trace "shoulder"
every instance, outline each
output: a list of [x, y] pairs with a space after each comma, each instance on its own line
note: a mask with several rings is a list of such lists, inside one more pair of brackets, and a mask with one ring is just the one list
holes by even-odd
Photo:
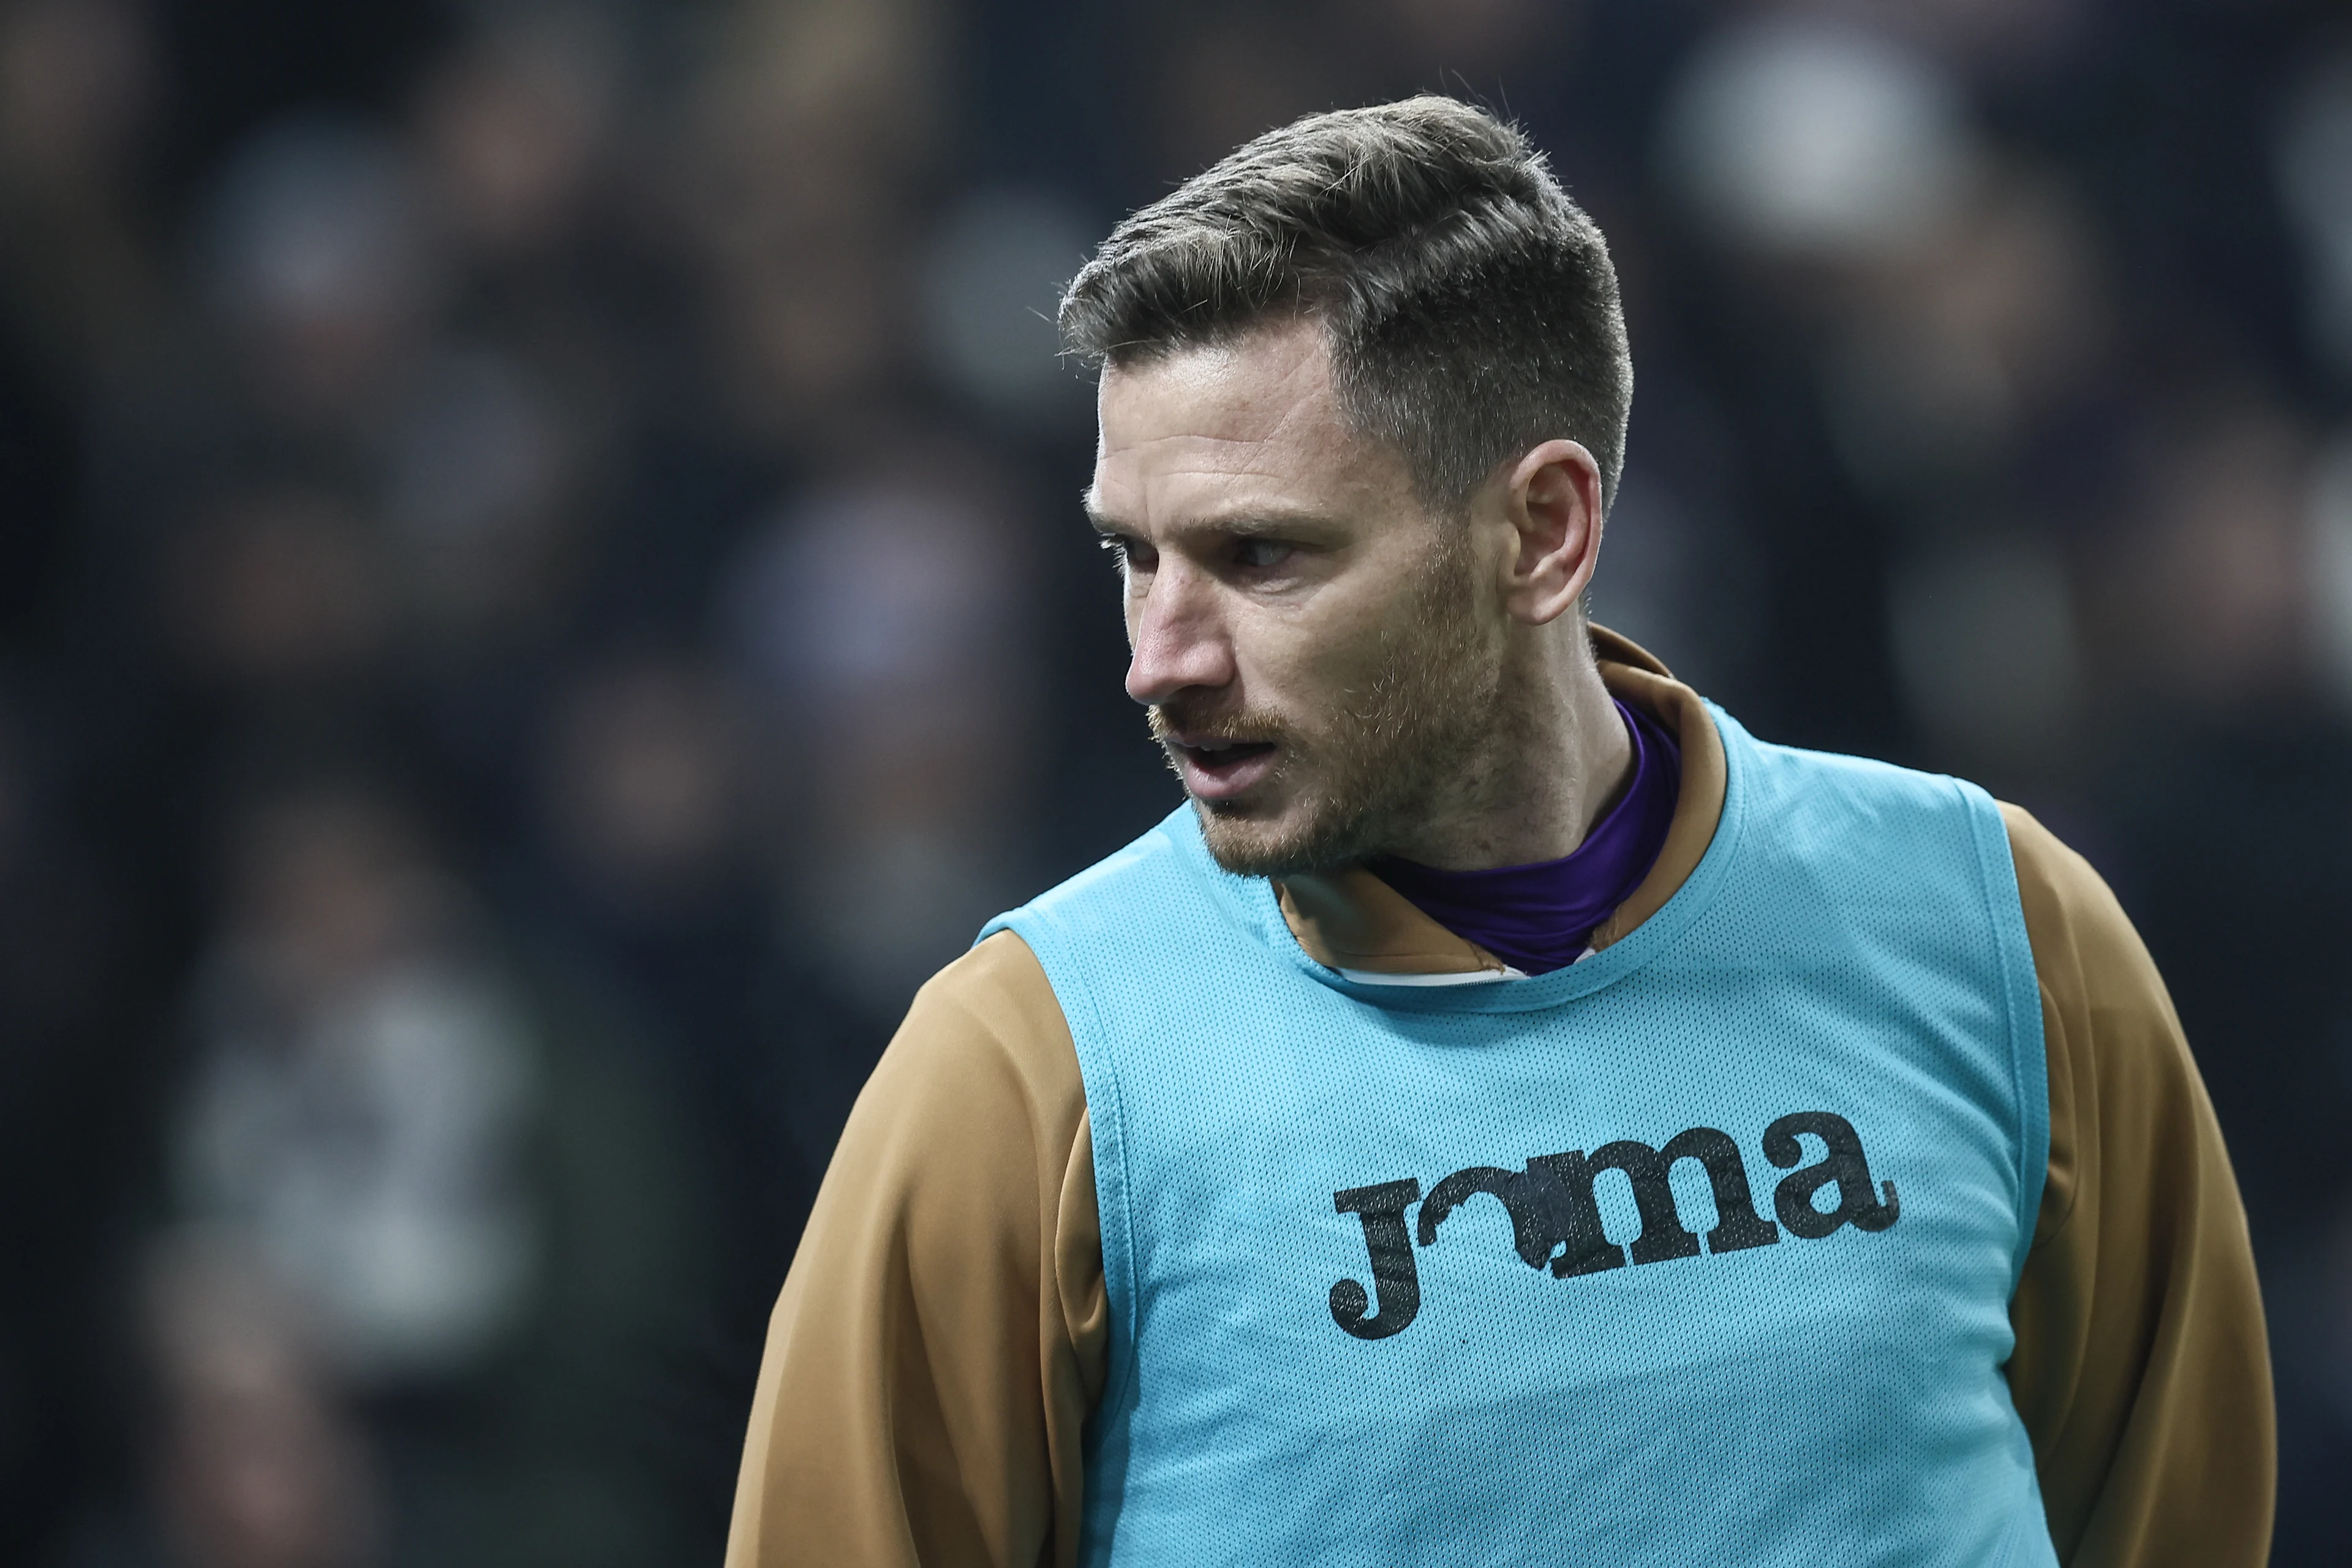
[[1865, 757], [1810, 750], [1745, 738], [1747, 785], [1764, 803], [1780, 812], [1815, 818], [1869, 818], [1891, 813], [1924, 810], [1942, 814], [1966, 808], [1982, 794], [1958, 779]]
[[2042, 1002], [2051, 1145], [2049, 1176], [2037, 1240], [2043, 1243], [2064, 1229], [2102, 1166], [2130, 1173], [2129, 1181], [2145, 1186], [2157, 1165], [2206, 1149], [2226, 1169], [2200, 1074], [2157, 966], [2111, 890], [2089, 863], [2022, 809], [2003, 804], [2022, 912]]
[[1891, 878], [1914, 893], [1939, 878], [1956, 895], [1998, 884], [2004, 850], [2001, 822], [1990, 796], [1967, 782], [1872, 759], [1757, 742], [1744, 736], [1731, 747], [1741, 839], [1750, 857], [1801, 876], [1861, 889], [1883, 885]]
[[2088, 862], [2024, 809], [2003, 802], [1999, 808], [2009, 837], [2022, 914], [2042, 987], [2051, 1002], [2069, 1011], [2151, 1010], [2175, 1031], [2170, 1004], [2152, 960], [2112, 890]]
[[968, 1159], [982, 1164], [1000, 1163], [1003, 1148], [1018, 1148], [1024, 1164], [1035, 1150], [1066, 1149], [1085, 1112], [1084, 1092], [1068, 1025], [1043, 968], [1021, 937], [1005, 931], [986, 938], [924, 984], [867, 1082], [844, 1133], [844, 1147], [871, 1151], [899, 1145], [921, 1153], [925, 1168], [950, 1171]]
[[876, 1080], [915, 1078], [940, 1083], [987, 1074], [1034, 1083], [1057, 1078], [1060, 1058], [1071, 1053], [1068, 1026], [1046, 974], [1032, 949], [1013, 931], [992, 933], [922, 985], [877, 1070]]

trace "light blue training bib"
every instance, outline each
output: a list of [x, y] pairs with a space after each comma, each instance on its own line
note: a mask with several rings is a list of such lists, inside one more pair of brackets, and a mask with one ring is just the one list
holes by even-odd
[[1729, 772], [1722, 822], [1701, 864], [1664, 909], [1607, 951], [1545, 977], [1436, 988], [1357, 984], [1307, 958], [1285, 926], [1269, 883], [1217, 868], [1186, 805], [1121, 852], [998, 921], [1036, 952], [1071, 1025], [1090, 1109], [1112, 1333], [1107, 1387], [1087, 1436], [1087, 1564], [1609, 1564], [1965, 1565], [2053, 1564], [2027, 1437], [2008, 1395], [2009, 1306], [2040, 1204], [2049, 1142], [2041, 1007], [2003, 822], [1982, 791], [1950, 779], [1761, 743], [1717, 710]]

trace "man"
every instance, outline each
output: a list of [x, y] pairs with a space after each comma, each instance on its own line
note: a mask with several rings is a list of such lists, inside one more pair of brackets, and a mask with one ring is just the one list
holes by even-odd
[[2266, 1350], [2242, 1215], [2217, 1130], [2158, 976], [2096, 876], [2029, 817], [1957, 781], [1763, 744], [1581, 613], [1622, 456], [1632, 372], [1606, 248], [1517, 133], [1464, 104], [1427, 98], [1307, 119], [1262, 137], [1118, 227], [1067, 291], [1065, 334], [1103, 363], [1091, 516], [1121, 564], [1133, 660], [1127, 679], [1192, 798], [1129, 847], [1008, 917], [924, 989], [853, 1114], [776, 1310], [740, 1482], [729, 1561], [734, 1563], [2260, 1563], [2267, 1549], [2273, 1458]]

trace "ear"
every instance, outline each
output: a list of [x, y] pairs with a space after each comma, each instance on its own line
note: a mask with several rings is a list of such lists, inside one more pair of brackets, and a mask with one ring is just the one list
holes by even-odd
[[1532, 448], [1504, 476], [1500, 499], [1505, 518], [1516, 532], [1517, 549], [1505, 577], [1505, 607], [1514, 618], [1529, 625], [1547, 625], [1577, 605], [1595, 571], [1603, 526], [1601, 479], [1596, 460], [1585, 447], [1570, 440], [1554, 439]]

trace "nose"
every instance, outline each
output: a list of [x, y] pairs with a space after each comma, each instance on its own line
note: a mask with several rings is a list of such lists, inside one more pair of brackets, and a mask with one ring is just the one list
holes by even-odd
[[1129, 616], [1131, 659], [1125, 684], [1129, 695], [1139, 703], [1158, 706], [1182, 691], [1197, 688], [1221, 689], [1236, 678], [1232, 644], [1217, 613], [1213, 584], [1164, 561], [1139, 599], [1130, 600]]

